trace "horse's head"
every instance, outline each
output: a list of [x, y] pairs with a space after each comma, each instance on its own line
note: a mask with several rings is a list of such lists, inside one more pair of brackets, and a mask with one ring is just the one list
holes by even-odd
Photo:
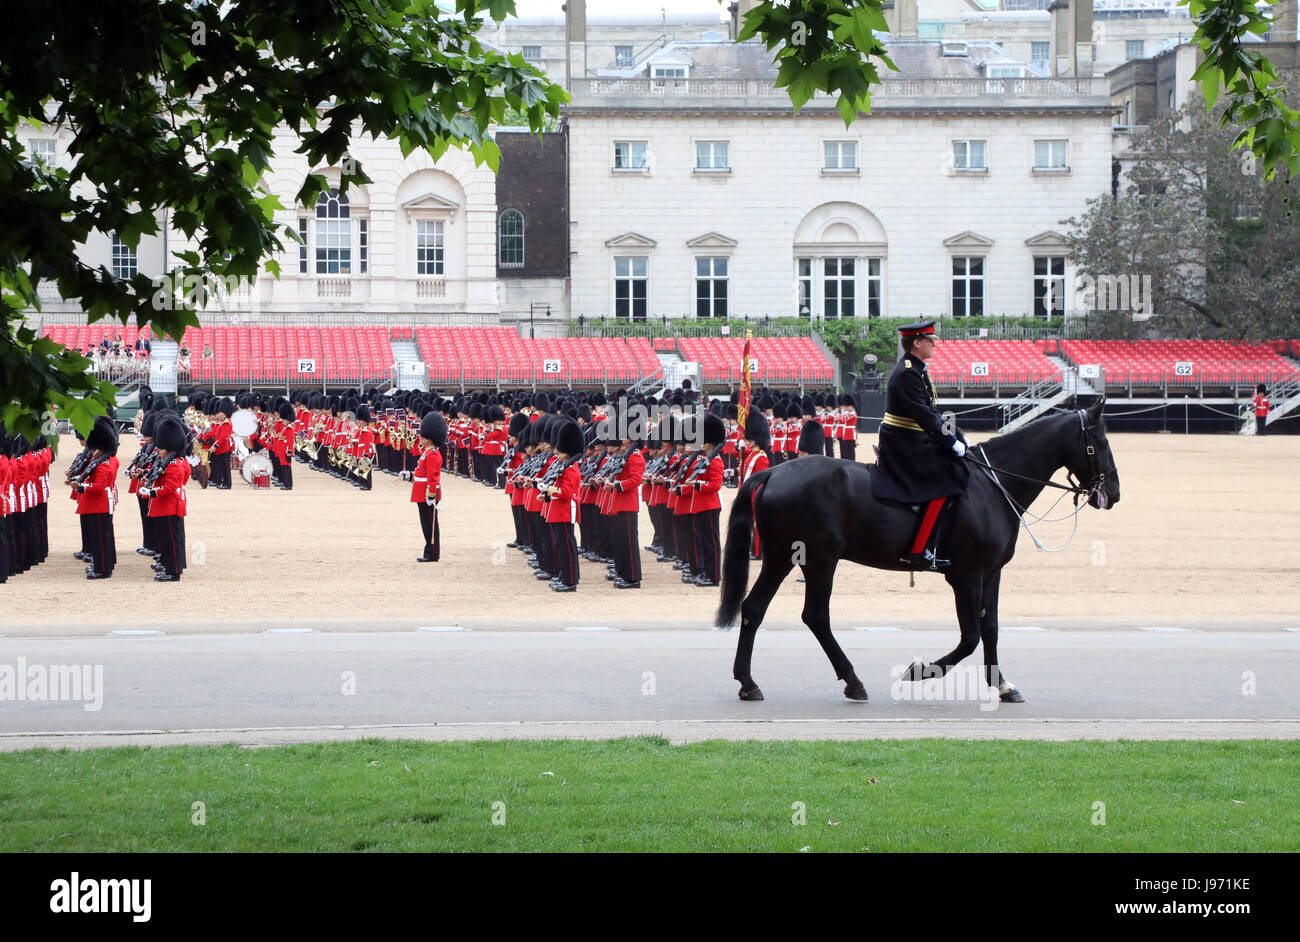
[[1108, 509], [1120, 500], [1120, 484], [1113, 456], [1107, 437], [1102, 412], [1105, 401], [1103, 397], [1087, 410], [1077, 410], [1077, 443], [1067, 451], [1066, 468], [1089, 493], [1088, 504], [1101, 509]]

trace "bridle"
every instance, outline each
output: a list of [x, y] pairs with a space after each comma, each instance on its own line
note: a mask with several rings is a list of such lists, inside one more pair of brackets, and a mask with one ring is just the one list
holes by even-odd
[[[1088, 484], [1082, 484], [1077, 481], [1072, 471], [1067, 468], [1066, 475], [1071, 484], [1063, 485], [1051, 480], [1041, 479], [996, 467], [972, 457], [972, 451], [968, 449], [965, 459], [991, 473], [995, 484], [1001, 489], [1003, 488], [995, 475], [1005, 475], [1033, 482], [1044, 486], [1063, 490], [1074, 494], [1075, 507], [1081, 494], [1090, 497], [1104, 487], [1106, 476], [1106, 470], [1101, 468], [1092, 431], [1087, 422], [1085, 410], [1076, 410], [1080, 423], [1082, 449], [1088, 465]], [[987, 457], [982, 444], [979, 448], [981, 455]]]
[[[968, 449], [965, 458], [983, 469], [985, 473], [1007, 501], [1015, 516], [1018, 517], [1038, 549], [1049, 552], [1060, 552], [1068, 548], [1077, 532], [1080, 496], [1087, 494], [1090, 502], [1093, 494], [1102, 494], [1107, 469], [1100, 468], [1095, 441], [1087, 422], [1084, 410], [1076, 410], [1080, 421], [1081, 436], [1080, 440], [1088, 463], [1089, 481], [1087, 485], [1080, 485], [1067, 467], [1067, 477], [1072, 483], [1066, 485], [996, 468], [984, 461], [976, 460]], [[1050, 551], [1038, 539], [1025, 518], [1028, 508], [1019, 506], [999, 479], [999, 474], [1004, 474], [1074, 494], [1074, 511], [1061, 518], [1051, 518], [1036, 515], [1035, 522], [1051, 522], [1073, 516], [1074, 527], [1064, 546]], [[979, 445], [980, 454], [987, 458], [984, 446]]]

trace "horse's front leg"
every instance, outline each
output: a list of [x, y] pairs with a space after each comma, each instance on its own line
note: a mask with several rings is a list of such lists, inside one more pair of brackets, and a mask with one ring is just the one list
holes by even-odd
[[980, 630], [985, 662], [986, 681], [988, 685], [998, 687], [1000, 702], [1011, 703], [1024, 702], [1024, 698], [1018, 689], [1005, 678], [1000, 669], [997, 652], [998, 632], [998, 598], [1001, 570], [994, 571], [986, 580], [983, 591]]
[[960, 631], [960, 641], [955, 649], [930, 664], [915, 662], [904, 676], [904, 680], [917, 681], [927, 678], [944, 676], [955, 665], [973, 652], [980, 641], [983, 576], [964, 573], [958, 575], [949, 575], [945, 578], [953, 588]]

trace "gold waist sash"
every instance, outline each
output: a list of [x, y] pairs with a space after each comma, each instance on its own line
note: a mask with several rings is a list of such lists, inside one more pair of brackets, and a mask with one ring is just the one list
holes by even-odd
[[910, 419], [886, 412], [883, 418], [883, 423], [894, 427], [923, 432], [924, 430], [919, 424]]

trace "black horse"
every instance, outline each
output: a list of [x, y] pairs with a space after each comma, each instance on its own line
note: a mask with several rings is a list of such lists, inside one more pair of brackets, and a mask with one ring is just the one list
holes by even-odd
[[[867, 692], [830, 631], [829, 604], [836, 565], [842, 559], [879, 569], [907, 571], [904, 557], [917, 520], [911, 508], [874, 499], [871, 466], [813, 455], [756, 474], [739, 489], [729, 517], [717, 626], [733, 625], [738, 615], [742, 624], [733, 672], [743, 701], [764, 699], [750, 672], [755, 634], [778, 587], [797, 562], [807, 579], [802, 617], [827, 654], [850, 699], [867, 700]], [[1083, 484], [1068, 487], [1100, 510], [1113, 506], [1120, 498], [1119, 482], [1101, 415], [1104, 399], [1088, 408], [1051, 415], [969, 450], [966, 459], [975, 465], [950, 522], [950, 567], [944, 574], [954, 593], [961, 635], [959, 646], [930, 665], [914, 665], [908, 681], [943, 675], [983, 642], [987, 683], [998, 688], [1003, 702], [1023, 702], [1020, 692], [1003, 677], [997, 661], [998, 598], [1001, 570], [1012, 558], [1021, 521], [1018, 511], [1028, 507], [1062, 466]], [[756, 526], [763, 550], [762, 571], [746, 596], [751, 525]]]

